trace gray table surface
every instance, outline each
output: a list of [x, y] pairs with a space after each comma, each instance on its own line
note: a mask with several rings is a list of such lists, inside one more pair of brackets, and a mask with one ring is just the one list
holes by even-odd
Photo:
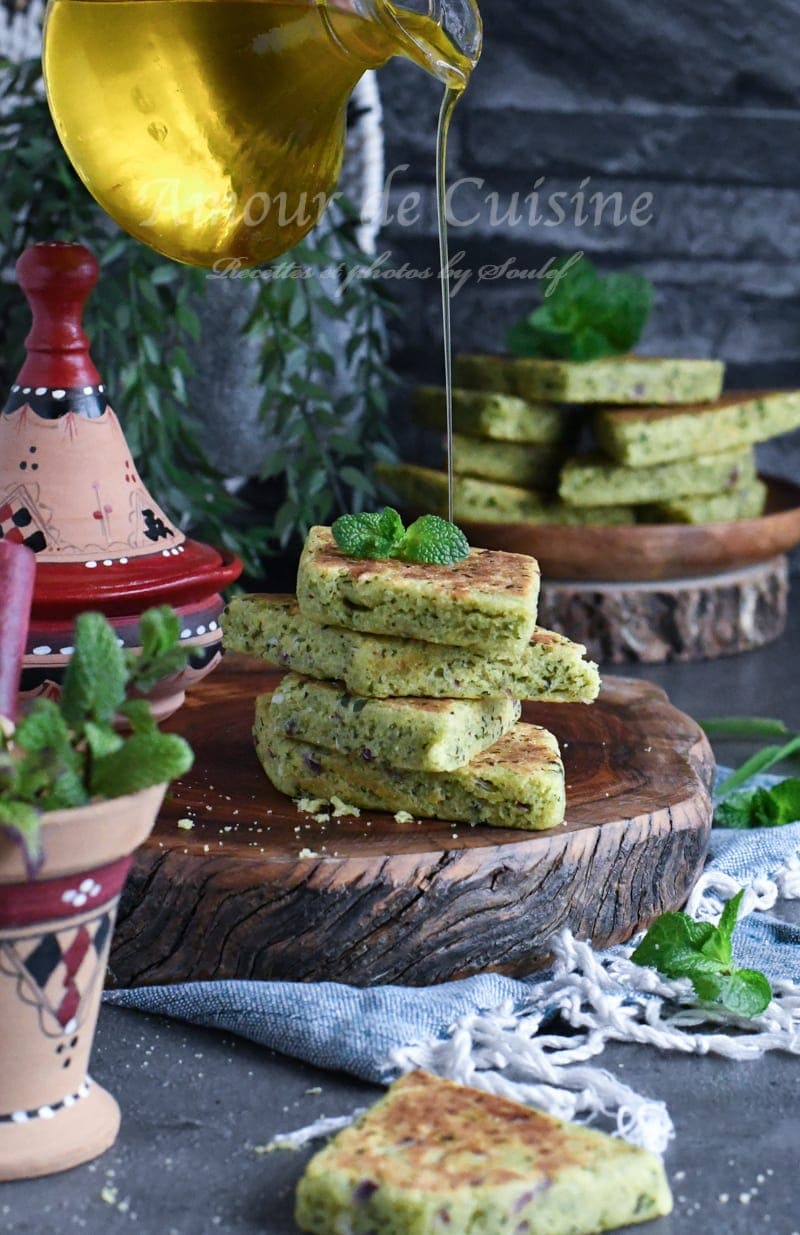
[[[0, 1232], [16, 1235], [52, 1235], [72, 1231], [95, 1235], [296, 1235], [292, 1212], [294, 1186], [311, 1151], [257, 1153], [275, 1134], [303, 1126], [322, 1115], [341, 1115], [367, 1103], [379, 1090], [341, 1075], [326, 1074], [228, 1036], [122, 1010], [103, 1008], [92, 1065], [93, 1076], [115, 1092], [124, 1112], [118, 1144], [97, 1162], [48, 1179], [0, 1186]], [[667, 1055], [645, 1048], [621, 1045], [609, 1048], [602, 1061], [640, 1091], [667, 1101], [677, 1132], [666, 1160], [676, 1202], [672, 1217], [634, 1229], [664, 1235], [800, 1235], [800, 1061], [777, 1054], [749, 1063]], [[735, 713], [777, 716], [800, 730], [797, 665], [800, 660], [800, 607], [795, 603], [788, 635], [762, 652], [706, 664], [646, 668], [635, 672], [666, 687], [676, 704], [699, 718]], [[727, 746], [717, 748], [720, 759], [734, 760], [746, 752]]]

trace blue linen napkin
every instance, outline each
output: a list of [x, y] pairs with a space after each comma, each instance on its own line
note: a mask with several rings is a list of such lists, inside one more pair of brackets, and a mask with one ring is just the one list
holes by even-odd
[[[361, 989], [335, 983], [299, 983], [232, 980], [110, 991], [104, 997], [109, 1004], [170, 1016], [198, 1025], [222, 1029], [322, 1068], [345, 1071], [372, 1082], [385, 1082], [393, 1071], [388, 1059], [395, 1050], [447, 1036], [453, 1025], [462, 1017], [495, 1009], [506, 1003], [517, 1009], [530, 1004], [538, 983], [545, 981], [547, 974], [538, 973], [522, 980], [490, 973], [429, 988], [390, 986]], [[744, 831], [713, 830], [707, 870], [731, 877], [743, 884], [757, 878], [770, 878], [800, 854], [800, 822], [779, 828]], [[762, 970], [773, 982], [786, 979], [800, 983], [800, 926], [759, 912], [741, 920], [735, 942], [737, 963]], [[763, 776], [753, 779], [752, 786], [775, 784], [778, 778]]]

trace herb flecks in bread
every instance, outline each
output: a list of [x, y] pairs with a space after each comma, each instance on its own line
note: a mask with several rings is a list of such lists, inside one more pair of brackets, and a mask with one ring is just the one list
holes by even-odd
[[345, 1230], [373, 1235], [460, 1235], [467, 1230], [486, 1235], [588, 1235], [669, 1214], [673, 1204], [662, 1163], [655, 1156], [596, 1130], [569, 1124], [511, 1101], [417, 1072], [398, 1080], [383, 1099], [311, 1160], [298, 1187], [296, 1217], [300, 1228], [315, 1235], [332, 1235]]

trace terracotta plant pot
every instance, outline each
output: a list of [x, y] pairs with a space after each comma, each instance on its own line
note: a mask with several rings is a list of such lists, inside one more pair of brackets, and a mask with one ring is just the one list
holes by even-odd
[[116, 1101], [88, 1076], [88, 1066], [118, 901], [134, 852], [151, 832], [167, 787], [162, 784], [132, 795], [43, 816], [45, 861], [34, 881], [27, 878], [21, 849], [0, 831], [0, 1024], [3, 1038], [0, 1053], [0, 1181], [40, 1176], [72, 1167], [96, 1157], [115, 1142], [121, 1116]]

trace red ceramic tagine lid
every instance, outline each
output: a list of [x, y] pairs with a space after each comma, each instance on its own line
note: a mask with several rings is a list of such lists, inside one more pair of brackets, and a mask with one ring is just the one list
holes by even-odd
[[89, 344], [82, 327], [83, 308], [99, 276], [98, 262], [85, 247], [71, 244], [39, 244], [24, 251], [16, 266], [18, 281], [31, 307], [33, 322], [26, 344], [27, 358], [0, 413], [0, 539], [29, 547], [36, 559], [35, 589], [21, 682], [22, 695], [56, 691], [72, 652], [73, 619], [84, 609], [98, 609], [110, 619], [121, 645], [134, 649], [139, 646], [139, 616], [154, 604], [171, 604], [179, 614], [181, 639], [190, 647], [190, 664], [181, 674], [155, 685], [150, 701], [162, 717], [181, 705], [185, 690], [211, 671], [219, 661], [221, 641], [219, 620], [224, 604], [220, 591], [242, 573], [239, 559], [185, 537], [144, 486], [103, 382], [89, 355]]
[[26, 342], [27, 356], [0, 416], [0, 537], [27, 545], [37, 556], [37, 573], [33, 609], [33, 620], [63, 623], [85, 608], [96, 607], [110, 616], [137, 614], [154, 603], [168, 603], [177, 608], [199, 605], [235, 579], [242, 570], [237, 558], [188, 539], [171, 521], [142, 482], [103, 381], [91, 359], [82, 323], [83, 308], [98, 278], [99, 264], [87, 248], [72, 244], [37, 244], [27, 249], [16, 264], [17, 279], [29, 303], [34, 321]]

